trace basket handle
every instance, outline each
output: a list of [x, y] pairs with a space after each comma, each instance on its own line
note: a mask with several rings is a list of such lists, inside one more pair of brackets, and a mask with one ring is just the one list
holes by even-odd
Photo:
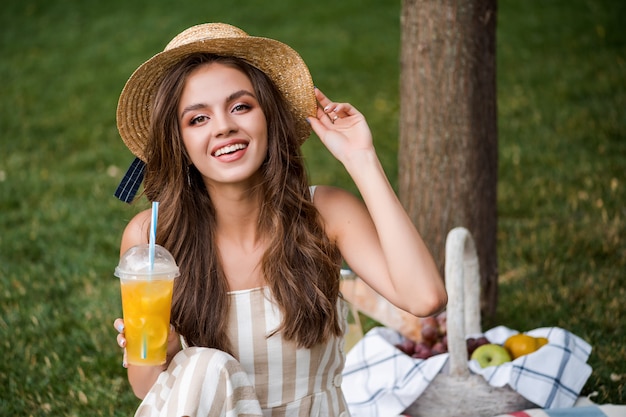
[[466, 335], [481, 333], [480, 298], [480, 279], [479, 264], [474, 241], [469, 231], [462, 227], [456, 227], [449, 232], [446, 241], [445, 281], [448, 294], [447, 320], [448, 349], [450, 356], [450, 376], [469, 377], [468, 359], [465, 339]]

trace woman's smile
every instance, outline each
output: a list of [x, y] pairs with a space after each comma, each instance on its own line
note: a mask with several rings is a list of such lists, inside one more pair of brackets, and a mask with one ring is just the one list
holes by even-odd
[[222, 162], [232, 162], [237, 160], [243, 157], [248, 147], [248, 142], [243, 141], [239, 140], [236, 140], [231, 142], [221, 145], [214, 151], [212, 153], [213, 156]]
[[247, 148], [247, 144], [239, 143], [234, 143], [220, 148], [212, 154], [216, 157], [227, 154], [232, 154], [238, 151], [243, 150]]

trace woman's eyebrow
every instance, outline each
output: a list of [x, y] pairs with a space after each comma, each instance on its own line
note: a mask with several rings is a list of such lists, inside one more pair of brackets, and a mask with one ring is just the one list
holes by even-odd
[[193, 111], [199, 110], [207, 107], [207, 104], [203, 103], [197, 103], [185, 107], [182, 111], [179, 117], [182, 119], [186, 113]]
[[243, 89], [232, 94], [228, 97], [227, 101], [230, 101], [235, 100], [241, 97], [246, 95], [256, 99], [256, 96], [251, 92], [247, 90], [243, 90]]

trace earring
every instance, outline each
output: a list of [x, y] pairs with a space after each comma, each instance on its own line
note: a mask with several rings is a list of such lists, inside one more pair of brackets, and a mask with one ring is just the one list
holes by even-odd
[[190, 165], [187, 165], [186, 169], [187, 171], [187, 179], [188, 187], [191, 188], [192, 188], [191, 177], [190, 169]]

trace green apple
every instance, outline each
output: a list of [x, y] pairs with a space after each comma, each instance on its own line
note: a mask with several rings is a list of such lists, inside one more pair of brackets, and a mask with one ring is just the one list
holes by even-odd
[[497, 366], [512, 360], [510, 355], [506, 349], [501, 345], [489, 343], [482, 345], [475, 349], [471, 356], [471, 360], [476, 360], [483, 369], [490, 366]]

